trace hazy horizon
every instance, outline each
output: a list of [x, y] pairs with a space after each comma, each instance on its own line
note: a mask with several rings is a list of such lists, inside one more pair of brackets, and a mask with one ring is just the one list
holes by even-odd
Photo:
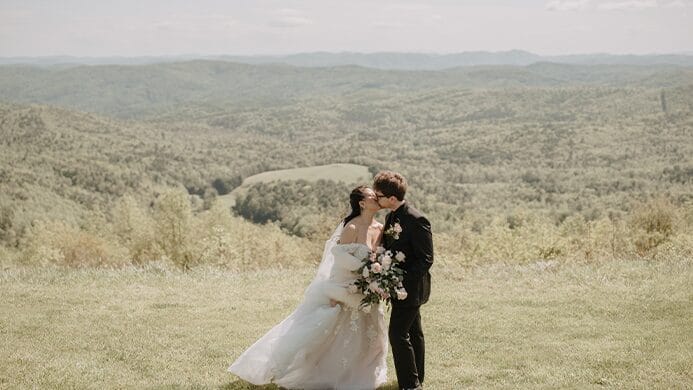
[[539, 53], [521, 49], [511, 49], [498, 51], [484, 50], [449, 52], [404, 51], [388, 51], [384, 50], [374, 51], [334, 51], [322, 50], [298, 52], [258, 54], [220, 53], [189, 53], [167, 54], [158, 55], [154, 54], [132, 55], [107, 55], [99, 56], [66, 54], [44, 55], [14, 56], [0, 56], [0, 58], [34, 58], [38, 59], [43, 58], [91, 58], [96, 59], [105, 58], [145, 58], [149, 57], [156, 58], [175, 58], [179, 57], [188, 58], [227, 57], [282, 57], [300, 55], [323, 54], [337, 55], [342, 54], [372, 55], [377, 54], [405, 54], [439, 56], [453, 55], [469, 53], [486, 53], [497, 54], [513, 52], [522, 52], [537, 55], [543, 57], [584, 56], [597, 56], [601, 55], [610, 56], [655, 56], [678, 55], [693, 56], [693, 51], [667, 52], [629, 53], [599, 52], [580, 52], [560, 54], [555, 55]]
[[379, 53], [384, 52], [442, 54], [481, 51], [496, 52], [520, 50], [544, 56], [583, 54], [647, 55], [656, 54], [693, 54], [693, 0], [526, 0], [521, 2], [506, 0], [469, 0], [461, 4], [452, 0], [412, 1], [408, 0], [373, 2], [358, 0], [344, 4], [331, 1], [309, 0], [278, 1], [274, 0], [242, 1], [202, 0], [193, 4], [182, 0], [141, 2], [130, 0], [113, 3], [102, 1], [84, 2], [73, 0], [56, 3], [39, 0], [5, 0], [0, 5], [0, 57], [141, 57], [234, 55], [239, 56], [285, 55], [320, 52]]

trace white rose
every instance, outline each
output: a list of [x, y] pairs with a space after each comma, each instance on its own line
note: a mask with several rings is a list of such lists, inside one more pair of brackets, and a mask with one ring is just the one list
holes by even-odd
[[399, 223], [396, 223], [394, 226], [394, 231], [397, 233], [401, 233], [402, 231], [402, 229]]
[[405, 256], [403, 252], [399, 252], [395, 255], [395, 259], [399, 262], [400, 262], [404, 261], [405, 257]]
[[382, 260], [382, 265], [383, 269], [387, 271], [390, 267], [392, 262], [392, 259], [389, 257], [384, 257]]
[[379, 288], [378, 284], [375, 282], [371, 282], [369, 285], [369, 290], [373, 292], [378, 292]]
[[376, 274], [381, 272], [382, 271], [382, 267], [380, 263], [374, 263], [371, 268], [371, 271]]
[[349, 293], [354, 294], [358, 292], [358, 287], [356, 285], [352, 284], [350, 286], [349, 284], [348, 291]]
[[362, 275], [365, 279], [366, 278], [369, 276], [369, 271], [367, 267], [364, 267], [363, 270]]

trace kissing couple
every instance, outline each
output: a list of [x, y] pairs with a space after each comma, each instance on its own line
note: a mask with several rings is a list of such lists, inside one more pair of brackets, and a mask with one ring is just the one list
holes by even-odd
[[[352, 191], [349, 198], [351, 210], [326, 242], [322, 258], [315, 277], [305, 291], [303, 299], [294, 312], [269, 331], [237, 358], [228, 370], [242, 379], [257, 385], [273, 383], [288, 389], [326, 389], [353, 390], [374, 389], [387, 382], [386, 358], [389, 340], [392, 350], [399, 389], [421, 389], [424, 378], [425, 346], [419, 307], [429, 300], [431, 278], [429, 270], [433, 262], [433, 249], [431, 227], [427, 218], [405, 200], [407, 181], [398, 173], [383, 170], [374, 177], [373, 187], [359, 186]], [[374, 303], [372, 310], [364, 310], [363, 300], [365, 295], [353, 287], [359, 276], [355, 271], [359, 270], [365, 259], [374, 259], [376, 252], [403, 253], [403, 260], [392, 264], [404, 270], [401, 285], [407, 292], [391, 300], [392, 307], [389, 328], [385, 326], [383, 302]], [[384, 226], [373, 218], [380, 209], [389, 209]]]

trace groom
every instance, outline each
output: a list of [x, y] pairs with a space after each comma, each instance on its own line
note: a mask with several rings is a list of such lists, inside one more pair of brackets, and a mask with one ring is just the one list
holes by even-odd
[[424, 379], [424, 366], [425, 348], [424, 337], [421, 325], [420, 306], [429, 300], [431, 277], [429, 270], [433, 262], [433, 249], [431, 227], [426, 217], [419, 211], [407, 203], [404, 198], [407, 188], [407, 183], [403, 176], [395, 172], [383, 171], [375, 176], [373, 186], [379, 205], [390, 210], [386, 218], [383, 241], [385, 249], [404, 253], [405, 261], [401, 266], [405, 271], [403, 284], [408, 294], [405, 300], [392, 300], [392, 310], [389, 329], [389, 337], [392, 349], [399, 389], [420, 389]]

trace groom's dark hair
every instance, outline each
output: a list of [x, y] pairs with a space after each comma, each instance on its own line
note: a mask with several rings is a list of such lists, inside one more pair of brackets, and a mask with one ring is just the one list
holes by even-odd
[[375, 190], [380, 192], [387, 197], [394, 196], [400, 201], [404, 200], [407, 189], [407, 183], [404, 177], [398, 173], [390, 171], [380, 171], [374, 178], [373, 186]]

